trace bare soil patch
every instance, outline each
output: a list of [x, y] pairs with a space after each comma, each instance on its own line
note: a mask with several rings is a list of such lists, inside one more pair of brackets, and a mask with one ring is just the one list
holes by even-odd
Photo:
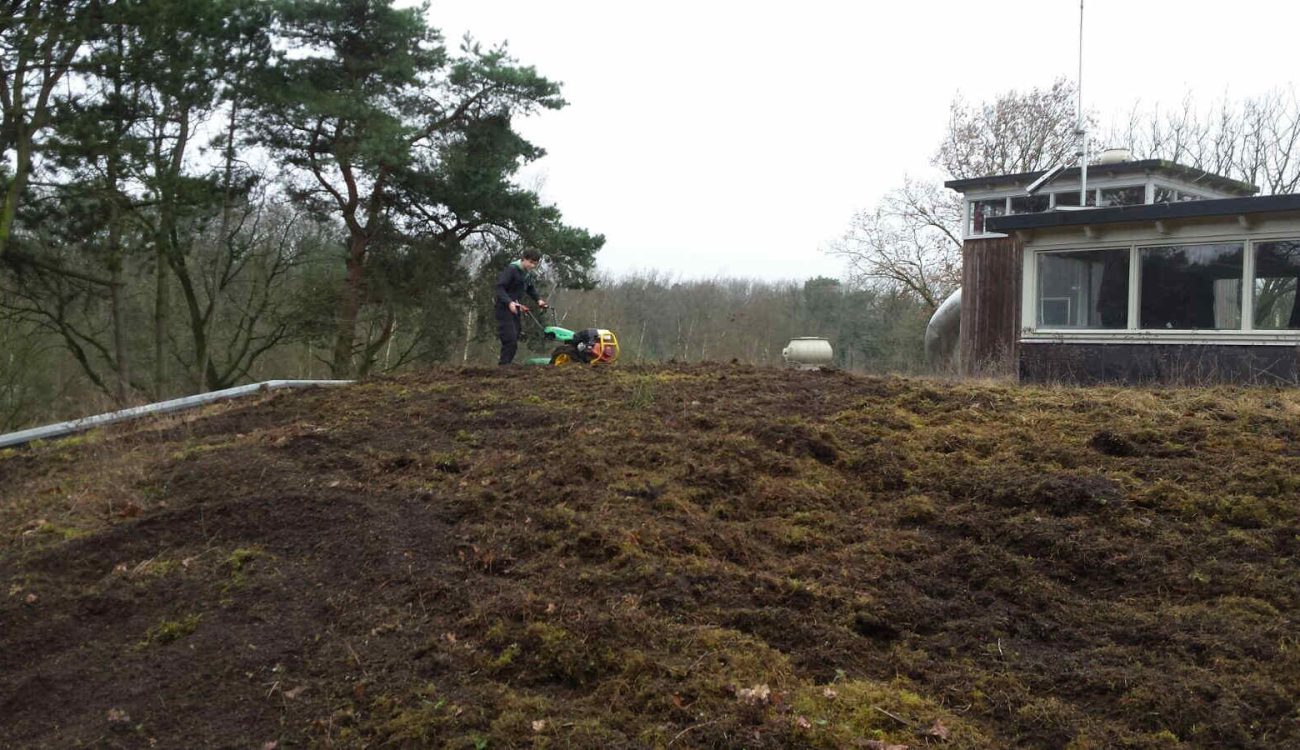
[[225, 407], [200, 420], [144, 425], [0, 454], [0, 747], [605, 747], [1281, 748], [1300, 746], [1300, 393], [1265, 389], [1036, 389], [703, 364], [657, 368], [440, 370]]

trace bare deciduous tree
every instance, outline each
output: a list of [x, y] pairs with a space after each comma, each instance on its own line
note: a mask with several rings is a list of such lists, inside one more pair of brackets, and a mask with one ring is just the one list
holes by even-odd
[[960, 197], [937, 184], [907, 178], [902, 187], [888, 193], [875, 209], [861, 212], [854, 217], [849, 230], [843, 238], [831, 246], [828, 251], [845, 259], [851, 281], [861, 285], [911, 293], [932, 311], [960, 284], [962, 243], [960, 229], [962, 210]]
[[[910, 295], [932, 312], [960, 284], [963, 206], [960, 197], [936, 182], [905, 178], [903, 186], [886, 194], [875, 208], [855, 214], [846, 235], [828, 248], [828, 252], [845, 258], [851, 282]], [[1048, 88], [1024, 92], [1010, 91], [983, 105], [970, 105], [959, 97], [952, 103], [947, 131], [932, 161], [954, 179], [1036, 171], [1070, 159], [1076, 147], [1075, 86], [1062, 78]]]
[[1107, 136], [1110, 143], [1127, 146], [1137, 158], [1165, 159], [1258, 185], [1264, 194], [1294, 193], [1300, 186], [1300, 103], [1293, 88], [1279, 89], [1240, 101], [1225, 97], [1202, 106], [1188, 93], [1176, 108], [1134, 106], [1126, 120], [1112, 127]]
[[959, 179], [989, 175], [1022, 173], [1045, 169], [1070, 158], [1077, 146], [1075, 105], [1076, 87], [1066, 79], [1057, 79], [1048, 90], [1035, 88], [1027, 92], [1008, 91], [991, 102], [976, 106], [969, 105], [959, 95], [951, 104], [949, 124], [943, 140], [932, 161], [952, 177]]

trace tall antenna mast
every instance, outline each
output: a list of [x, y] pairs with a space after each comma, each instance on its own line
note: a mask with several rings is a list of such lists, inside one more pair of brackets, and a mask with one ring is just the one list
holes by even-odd
[[[1080, 184], [1079, 205], [1073, 208], [1083, 209], [1087, 207], [1087, 188], [1088, 144], [1082, 94], [1083, 54], [1083, 22], [1084, 0], [1080, 0], [1079, 43], [1079, 71], [1077, 83], [1076, 127], [1075, 132], [1078, 143], [1075, 155], [1079, 161], [1081, 182]], [[1070, 163], [1067, 158], [1043, 173], [1024, 189], [1027, 195], [1033, 195], [1065, 171]]]
[[1088, 145], [1084, 117], [1082, 93], [1083, 59], [1083, 40], [1084, 0], [1080, 0], [1079, 29], [1079, 70], [1076, 89], [1078, 98], [1077, 107], [1076, 135], [1079, 139], [1078, 153], [1081, 171], [1080, 201], [1079, 208], [1086, 208], [1087, 202]]

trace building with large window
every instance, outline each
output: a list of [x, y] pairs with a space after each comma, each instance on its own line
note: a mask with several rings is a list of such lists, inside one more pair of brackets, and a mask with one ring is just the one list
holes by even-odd
[[[1078, 175], [1067, 172], [1042, 195], [1026, 196], [1025, 189], [1039, 174], [1015, 175], [949, 182], [967, 198], [967, 235], [964, 248], [961, 353], [969, 371], [987, 362], [1013, 363], [1022, 380], [1078, 382], [1300, 382], [1300, 298], [1300, 195], [1252, 197], [1255, 187], [1169, 162], [1141, 161], [1090, 167], [1087, 208], [1079, 207]], [[1074, 197], [1065, 199], [1072, 179]]]

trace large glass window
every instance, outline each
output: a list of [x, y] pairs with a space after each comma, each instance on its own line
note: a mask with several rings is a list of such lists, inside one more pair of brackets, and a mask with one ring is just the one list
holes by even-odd
[[1254, 298], [1254, 328], [1259, 329], [1300, 329], [1300, 308], [1297, 304], [1297, 281], [1300, 277], [1300, 241], [1261, 242], [1254, 245], [1255, 259]]
[[1019, 214], [1044, 212], [1049, 209], [1049, 197], [1045, 194], [1037, 194], [1035, 195], [1015, 197], [1011, 198], [1011, 214]]
[[1145, 204], [1146, 186], [1133, 186], [1129, 187], [1111, 188], [1099, 190], [1100, 200], [1099, 206], [1105, 207], [1110, 206], [1124, 206]]
[[1242, 244], [1203, 244], [1165, 247], [1139, 247], [1140, 273], [1140, 327], [1144, 329], [1239, 329], [1241, 325], [1241, 300], [1244, 252]]
[[971, 222], [969, 234], [974, 235], [986, 233], [985, 219], [1004, 215], [1006, 211], [1006, 198], [971, 201]]
[[1127, 322], [1129, 275], [1129, 251], [1125, 249], [1042, 253], [1038, 257], [1038, 324], [1045, 328], [1126, 328]]

